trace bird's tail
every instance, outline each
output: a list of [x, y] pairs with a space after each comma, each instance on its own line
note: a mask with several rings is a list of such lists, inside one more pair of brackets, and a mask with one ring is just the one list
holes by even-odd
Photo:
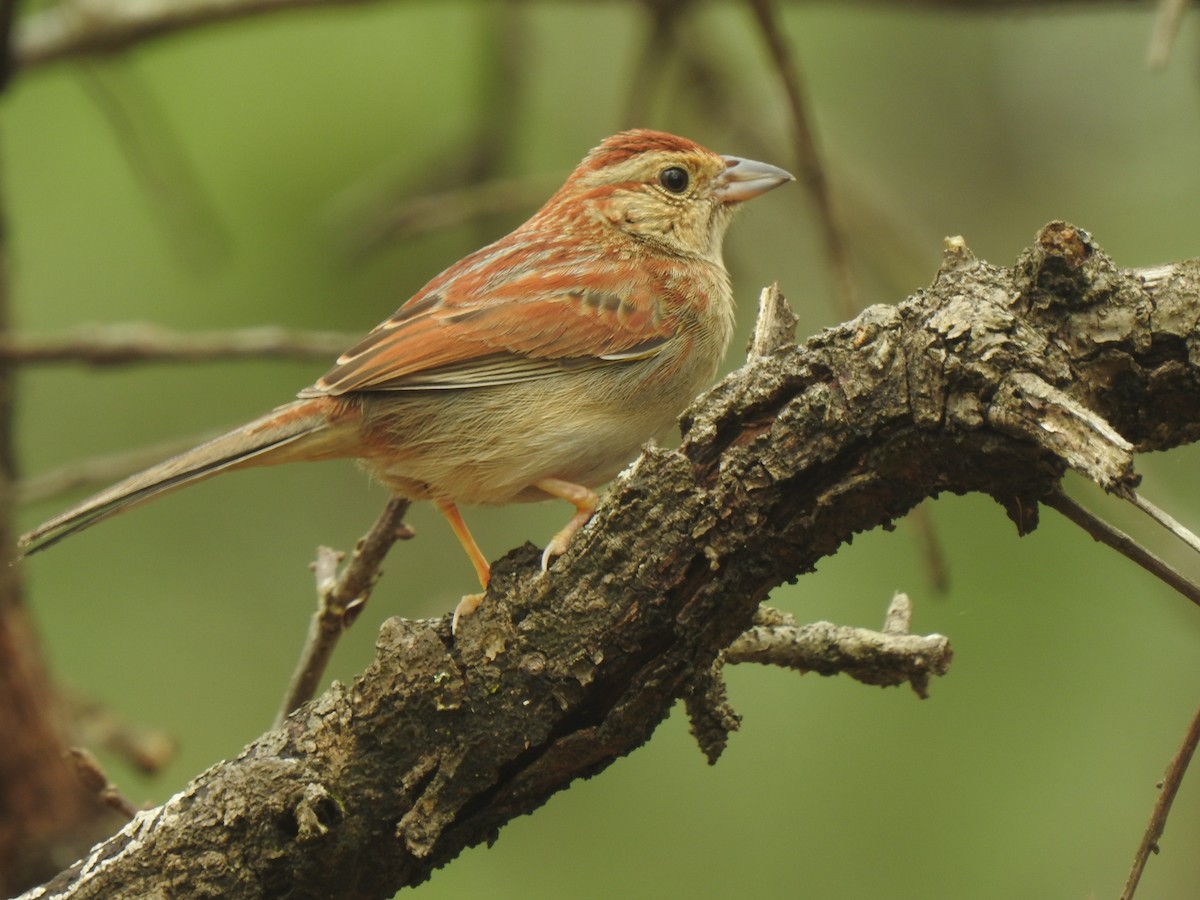
[[123, 480], [49, 520], [19, 538], [19, 545], [25, 556], [40, 551], [103, 520], [156, 497], [228, 470], [277, 464], [291, 461], [333, 458], [353, 455], [353, 416], [337, 402], [325, 396], [289, 403], [258, 419]]

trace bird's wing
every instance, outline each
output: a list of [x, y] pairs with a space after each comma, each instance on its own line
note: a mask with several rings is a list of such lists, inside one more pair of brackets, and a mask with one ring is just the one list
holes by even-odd
[[577, 267], [533, 268], [491, 287], [473, 283], [467, 278], [436, 279], [392, 316], [339, 358], [335, 366], [300, 396], [339, 395], [349, 392], [471, 388], [544, 378], [569, 370], [645, 359], [658, 353], [676, 332], [676, 322], [666, 311], [663, 286], [651, 276], [630, 280], [628, 264], [591, 261], [587, 267], [586, 287]]

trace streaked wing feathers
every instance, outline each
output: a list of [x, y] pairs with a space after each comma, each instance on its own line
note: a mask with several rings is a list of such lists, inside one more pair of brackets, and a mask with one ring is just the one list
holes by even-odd
[[634, 286], [620, 280], [616, 266], [607, 266], [598, 285], [596, 271], [588, 273], [593, 286], [579, 288], [577, 278], [563, 273], [532, 272], [472, 297], [455, 298], [453, 282], [435, 282], [338, 359], [338, 364], [299, 396], [339, 395], [352, 391], [452, 389], [505, 384], [552, 376], [567, 371], [622, 363], [654, 356], [674, 334], [674, 324], [665, 314], [659, 291], [646, 284]]

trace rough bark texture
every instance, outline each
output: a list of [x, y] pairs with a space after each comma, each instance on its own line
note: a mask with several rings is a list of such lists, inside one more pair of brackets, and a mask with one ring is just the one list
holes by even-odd
[[941, 491], [982, 491], [996, 498], [1023, 532], [1036, 526], [1038, 502], [1072, 466], [1114, 491], [1135, 483], [1131, 453], [1190, 442], [1200, 431], [1199, 262], [1123, 273], [1079, 229], [1053, 222], [1010, 270], [979, 261], [953, 241], [934, 284], [897, 306], [878, 306], [799, 345], [758, 356], [720, 384], [687, 415], [679, 450], [649, 449], [616, 483], [595, 517], [546, 575], [528, 546], [497, 563], [488, 601], [450, 637], [447, 621], [389, 620], [380, 632], [375, 663], [349, 686], [336, 686], [245, 749], [237, 759], [210, 768], [164, 806], [144, 813], [33, 897], [381, 897], [423, 880], [467, 846], [491, 840], [505, 823], [644, 743], [676, 700], [704, 681], [717, 654], [750, 626], [759, 603], [775, 585], [804, 573], [859, 531], [879, 527]]

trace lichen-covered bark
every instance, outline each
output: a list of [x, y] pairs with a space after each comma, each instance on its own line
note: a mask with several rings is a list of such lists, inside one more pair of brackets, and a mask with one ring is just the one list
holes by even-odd
[[595, 517], [545, 575], [532, 548], [521, 548], [496, 566], [488, 600], [451, 638], [446, 621], [389, 620], [379, 636], [375, 663], [349, 686], [336, 686], [233, 759], [208, 770], [162, 808], [140, 814], [129, 826], [43, 890], [46, 897], [381, 897], [422, 880], [466, 846], [489, 840], [510, 818], [534, 809], [576, 778], [593, 775], [646, 741], [676, 699], [694, 688], [720, 651], [750, 626], [758, 604], [774, 586], [808, 571], [857, 532], [883, 525], [939, 491], [983, 491], [997, 498], [1022, 531], [1035, 527], [1038, 502], [1071, 466], [1116, 491], [1135, 482], [1132, 450], [1164, 449], [1194, 438], [1200, 426], [1196, 333], [1200, 264], [1193, 262], [1142, 274], [1119, 271], [1080, 230], [1054, 222], [1010, 270], [981, 262], [953, 242], [934, 284], [895, 307], [876, 307], [805, 342], [758, 356], [699, 401], [686, 420], [679, 450], [649, 449], [616, 483]]

